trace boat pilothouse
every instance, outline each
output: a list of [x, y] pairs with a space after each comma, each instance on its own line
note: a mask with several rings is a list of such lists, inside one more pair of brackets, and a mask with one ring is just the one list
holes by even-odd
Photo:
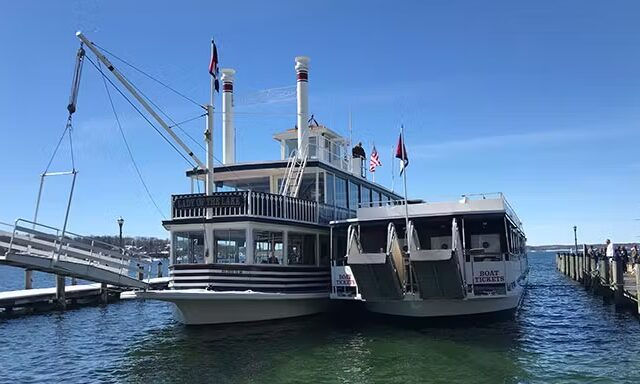
[[357, 218], [332, 222], [332, 299], [362, 299], [370, 311], [384, 314], [411, 317], [439, 317], [484, 314], [516, 310], [523, 295], [528, 272], [528, 266], [525, 248], [526, 239], [521, 222], [502, 194], [490, 195], [464, 196], [460, 201], [442, 202], [401, 202], [381, 207], [369, 207], [358, 209]]

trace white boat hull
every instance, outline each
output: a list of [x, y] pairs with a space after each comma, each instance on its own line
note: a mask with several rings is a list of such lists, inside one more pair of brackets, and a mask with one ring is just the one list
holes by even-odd
[[405, 296], [404, 300], [372, 302], [365, 302], [365, 307], [371, 312], [389, 315], [418, 318], [430, 318], [464, 316], [483, 315], [513, 310], [514, 311], [518, 308], [524, 291], [524, 287], [519, 287], [509, 295], [505, 296], [486, 296], [472, 297], [465, 299], [431, 299], [425, 300], [419, 299], [415, 299]]
[[170, 302], [174, 304], [174, 313], [179, 322], [189, 325], [221, 324], [262, 321], [297, 317], [315, 314], [327, 311], [329, 307], [329, 293], [264, 293], [248, 291], [238, 292], [215, 292], [202, 289], [187, 289], [185, 290], [172, 290], [135, 292], [138, 298], [152, 299]]

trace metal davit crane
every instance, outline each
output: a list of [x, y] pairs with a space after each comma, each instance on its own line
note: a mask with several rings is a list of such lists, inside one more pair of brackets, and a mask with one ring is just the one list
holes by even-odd
[[[73, 150], [73, 115], [76, 111], [83, 65], [85, 57], [84, 42], [77, 51], [69, 102], [67, 106], [68, 116], [65, 128], [44, 171], [40, 176], [40, 182], [33, 220], [18, 219], [12, 224], [1, 223], [10, 230], [0, 231], [0, 263], [26, 269], [25, 284], [26, 289], [31, 289], [32, 269], [58, 275], [56, 299], [63, 304], [65, 300], [64, 278], [67, 276], [125, 287], [146, 288], [147, 283], [134, 277], [140, 261], [126, 253], [123, 248], [70, 232], [67, 229], [72, 200], [78, 172], [75, 166]], [[62, 229], [42, 224], [37, 221], [43, 195], [45, 180], [52, 176], [69, 176], [71, 174], [72, 178]], [[50, 171], [53, 162], [58, 153], [63, 140], [68, 137], [69, 142], [71, 170], [65, 171]]]

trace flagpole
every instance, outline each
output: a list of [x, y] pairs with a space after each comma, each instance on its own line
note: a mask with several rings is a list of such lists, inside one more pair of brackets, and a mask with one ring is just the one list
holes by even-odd
[[[210, 76], [210, 105], [213, 106], [214, 100], [215, 81], [214, 76]], [[215, 45], [213, 37], [212, 36], [211, 43], [211, 56], [209, 57], [213, 57], [214, 51], [214, 45]]]
[[[370, 167], [370, 172], [372, 175], [372, 182], [375, 183], [375, 168], [373, 168], [373, 172], [371, 172], [371, 165]], [[372, 142], [371, 141], [372, 147], [372, 151], [370, 155], [370, 165], [371, 163], [371, 157], [373, 156], [373, 152], [375, 148], [375, 144]]]
[[[214, 110], [213, 104], [214, 100], [214, 76], [210, 76], [210, 102], [206, 107], [207, 114], [206, 123], [206, 127], [204, 135], [206, 147], [206, 195], [210, 196], [213, 195], [215, 187], [214, 180], [214, 157], [213, 148]], [[213, 263], [213, 244], [214, 242], [212, 230], [205, 224], [203, 224], [205, 234], [204, 238], [205, 242], [205, 258], [206, 262]], [[213, 219], [213, 208], [206, 208], [206, 219]], [[211, 57], [213, 57], [215, 44], [212, 37], [211, 44]]]
[[395, 173], [394, 172], [394, 168], [393, 163], [395, 162], [394, 157], [395, 159], [395, 149], [393, 145], [392, 146], [392, 154], [391, 159], [389, 164], [393, 165], [390, 167], [391, 173], [391, 191], [394, 192], [394, 177]]
[[[405, 237], [407, 250], [409, 251], [409, 242], [410, 238], [409, 229], [409, 220], [408, 199], [406, 175], [406, 154], [404, 132], [404, 128], [402, 123], [400, 133], [402, 145], [402, 162], [403, 166], [402, 170], [403, 182], [404, 194], [405, 216]], [[410, 289], [413, 294], [413, 280], [412, 267], [410, 262], [409, 264], [409, 277]]]

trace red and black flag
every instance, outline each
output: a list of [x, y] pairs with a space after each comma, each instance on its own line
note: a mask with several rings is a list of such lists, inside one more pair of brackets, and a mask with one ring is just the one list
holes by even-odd
[[209, 72], [212, 77], [213, 75], [214, 83], [214, 87], [215, 91], [219, 93], [219, 81], [218, 76], [219, 72], [218, 67], [218, 62], [219, 64], [218, 57], [217, 48], [213, 39], [211, 43], [212, 45], [212, 50], [211, 59], [209, 67]]
[[402, 175], [404, 171], [409, 164], [408, 156], [406, 150], [404, 143], [404, 136], [401, 132], [397, 145], [395, 157], [401, 160], [400, 165], [400, 174]]

